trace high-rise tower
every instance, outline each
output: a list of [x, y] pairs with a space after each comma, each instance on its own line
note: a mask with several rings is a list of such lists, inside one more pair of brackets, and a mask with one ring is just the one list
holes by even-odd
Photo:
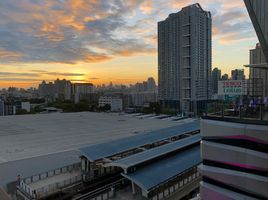
[[204, 11], [199, 4], [195, 4], [182, 8], [181, 12], [170, 14], [167, 19], [158, 23], [158, 52], [159, 100], [162, 108], [172, 109], [177, 111], [198, 113], [204, 106], [206, 102], [211, 96], [211, 16], [210, 12]]

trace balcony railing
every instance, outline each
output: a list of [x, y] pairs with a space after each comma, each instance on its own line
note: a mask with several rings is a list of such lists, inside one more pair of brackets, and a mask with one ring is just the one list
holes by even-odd
[[267, 124], [268, 126], [268, 105], [261, 102], [257, 103], [248, 102], [246, 103], [237, 103], [239, 104], [231, 103], [226, 103], [222, 101], [218, 101], [216, 102], [211, 102], [207, 104], [206, 112], [202, 114], [204, 115], [204, 117], [219, 119], [223, 119], [227, 121], [232, 121], [253, 123], [262, 124]]

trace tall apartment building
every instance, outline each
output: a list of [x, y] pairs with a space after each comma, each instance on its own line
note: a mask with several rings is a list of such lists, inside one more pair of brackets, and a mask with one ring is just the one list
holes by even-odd
[[[253, 97], [267, 97], [268, 95], [268, 70], [263, 68], [256, 68], [252, 67], [254, 68], [250, 68], [249, 81], [249, 95]], [[251, 65], [264, 63], [266, 62], [265, 59], [262, 49], [259, 43], [258, 42], [255, 49], [250, 50], [250, 63]]]
[[[268, 1], [266, 0], [244, 0], [246, 6], [250, 17], [254, 27], [257, 35], [265, 57], [265, 62], [267, 65], [268, 61], [268, 18], [267, 14], [268, 8]], [[258, 63], [261, 64], [265, 64], [263, 63]]]
[[213, 94], [217, 94], [218, 92], [218, 81], [221, 80], [221, 70], [217, 69], [219, 68], [214, 68], [212, 72], [212, 81], [211, 85], [212, 87], [212, 92]]
[[158, 23], [158, 71], [159, 79], [158, 83], [159, 89], [159, 100], [162, 107], [182, 112], [192, 112], [197, 113], [211, 96], [211, 16], [210, 12], [204, 11], [199, 4], [195, 4], [182, 8], [181, 12], [170, 14], [167, 19]]

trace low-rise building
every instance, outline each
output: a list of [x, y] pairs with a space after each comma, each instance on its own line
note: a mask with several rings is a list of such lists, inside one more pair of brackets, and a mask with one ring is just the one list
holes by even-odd
[[0, 116], [4, 116], [5, 115], [4, 108], [4, 100], [3, 102], [0, 98]]
[[31, 106], [30, 102], [21, 102], [21, 109], [26, 110], [28, 112], [32, 111], [31, 110]]
[[109, 105], [111, 109], [112, 112], [119, 112], [123, 110], [123, 102], [121, 98], [110, 96], [103, 96], [99, 98], [99, 107], [104, 107], [105, 105]]
[[74, 85], [73, 83], [73, 88], [74, 102], [77, 103], [81, 101], [81, 100], [85, 100], [91, 95], [89, 94], [93, 94], [94, 90], [94, 88], [93, 84], [89, 83], [75, 83]]

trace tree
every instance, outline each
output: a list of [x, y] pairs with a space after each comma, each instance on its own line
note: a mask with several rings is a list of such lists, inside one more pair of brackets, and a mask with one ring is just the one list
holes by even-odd
[[105, 104], [103, 108], [105, 112], [106, 111], [110, 111], [111, 110], [111, 106], [109, 104]]

